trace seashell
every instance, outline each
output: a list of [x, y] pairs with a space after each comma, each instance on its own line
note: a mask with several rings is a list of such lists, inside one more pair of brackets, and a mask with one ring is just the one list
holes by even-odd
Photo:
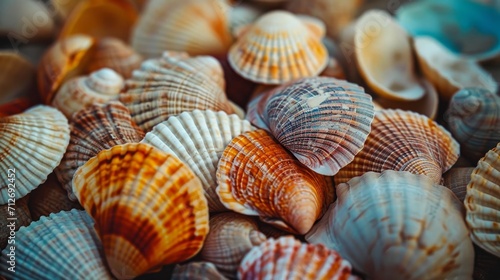
[[388, 99], [404, 101], [415, 101], [422, 98], [425, 94], [425, 89], [420, 83], [415, 71], [412, 49], [408, 35], [404, 29], [392, 18], [388, 12], [381, 10], [370, 10], [363, 14], [356, 24], [354, 34], [354, 52], [359, 72], [370, 88], [378, 95], [384, 98]]
[[469, 88], [461, 90], [455, 94], [451, 100], [444, 117], [453, 136], [461, 144], [463, 155], [472, 162], [476, 162], [482, 157], [500, 141], [500, 130], [498, 129], [500, 125], [500, 97], [495, 94], [484, 89], [476, 88]]
[[[213, 66], [219, 64], [214, 58], [206, 56], [190, 57], [185, 56], [181, 53], [166, 52], [162, 58], [143, 62], [140, 70], [134, 71], [133, 77], [126, 81], [126, 86], [119, 98], [129, 109], [134, 120], [144, 131], [149, 131], [156, 125], [166, 120], [171, 116], [177, 115], [185, 111], [202, 110], [224, 111], [229, 114], [234, 112], [228, 101], [221, 84], [222, 72], [220, 65], [216, 71]], [[216, 72], [220, 73], [220, 79], [210, 75]]]
[[474, 61], [457, 55], [451, 52], [442, 45], [436, 40], [431, 37], [418, 37], [413, 40], [419, 64], [426, 78], [434, 84], [443, 99], [448, 100], [460, 89], [470, 87], [475, 87], [484, 88], [492, 92], [496, 92], [498, 87], [494, 79]]
[[214, 264], [207, 262], [192, 262], [182, 265], [176, 265], [172, 275], [171, 280], [226, 280], [227, 278], [219, 272]]
[[311, 171], [303, 166], [290, 154], [263, 130], [245, 132], [233, 139], [225, 149], [219, 162], [217, 172], [217, 178], [218, 186], [216, 190], [223, 205], [233, 211], [248, 215], [258, 215], [263, 221], [274, 225], [282, 229], [293, 233], [304, 234], [309, 231], [313, 224], [322, 214], [326, 206], [333, 201], [334, 192], [328, 177], [325, 177]]
[[2, 252], [0, 266], [0, 275], [17, 279], [73, 279], [113, 279], [106, 265], [101, 242], [92, 227], [93, 223], [92, 218], [85, 211], [74, 210], [65, 211], [42, 218], [26, 227], [22, 228], [16, 232], [15, 255], [16, 259], [15, 272], [8, 271], [9, 265], [8, 248]]
[[304, 17], [299, 17], [284, 11], [273, 11], [263, 15], [253, 24], [241, 30], [236, 41], [232, 46], [228, 54], [228, 60], [231, 66], [238, 74], [251, 81], [266, 84], [282, 84], [299, 78], [317, 76], [326, 67], [328, 60], [328, 53], [321, 40], [324, 35], [324, 26], [322, 22], [314, 18]]
[[[0, 248], [3, 249], [9, 244], [8, 241], [16, 239], [16, 232], [23, 226], [28, 226], [32, 221], [32, 219], [29, 208], [28, 209], [29, 196], [25, 196], [21, 199], [17, 199], [12, 203], [8, 204], [0, 205]], [[11, 222], [14, 222], [14, 227], [12, 228]], [[11, 244], [16, 244], [14, 243], [11, 241]], [[12, 213], [14, 215], [9, 215]], [[12, 238], [8, 238], [12, 236]]]
[[190, 112], [184, 112], [177, 116], [171, 117], [167, 120], [155, 126], [151, 132], [147, 133], [141, 143], [149, 144], [163, 151], [176, 156], [193, 170], [202, 183], [210, 212], [216, 212], [227, 211], [220, 201], [216, 191], [217, 184], [216, 177], [217, 165], [221, 157], [224, 150], [233, 138], [244, 132], [249, 131], [254, 129], [248, 121], [242, 120], [235, 115], [228, 115], [224, 112], [219, 112], [194, 110]]
[[69, 140], [69, 126], [67, 120], [61, 112], [49, 106], [39, 105], [28, 110], [21, 114], [0, 118], [0, 135], [2, 136], [0, 140], [0, 170], [10, 174], [14, 174], [14, 181], [12, 177], [2, 176], [0, 187], [0, 205], [5, 204], [14, 197], [8, 191], [8, 185], [14, 185], [16, 190], [15, 194], [15, 198], [20, 199], [37, 187], [46, 180], [48, 176], [60, 162], [66, 150]]
[[6, 117], [22, 113], [23, 112], [31, 107], [38, 105], [40, 105], [40, 101], [36, 99], [33, 99], [29, 97], [21, 97], [23, 98], [18, 98], [13, 100], [13, 101], [5, 103], [1, 105], [0, 106], [0, 117]]
[[479, 247], [474, 246], [475, 253], [475, 257], [474, 270], [473, 279], [482, 280], [495, 279], [500, 273], [500, 269], [498, 265], [500, 262], [500, 258], [490, 254]]
[[[374, 114], [374, 107], [370, 96], [364, 93], [362, 88], [354, 84], [332, 78], [321, 77], [303, 79], [291, 84], [280, 87], [256, 98], [249, 104], [247, 117], [254, 125], [267, 130], [304, 165], [318, 173], [325, 175], [335, 175], [339, 169], [348, 164], [361, 149], [370, 131], [370, 127]], [[308, 134], [306, 142], [304, 136]]]
[[[18, 49], [19, 45], [33, 42], [50, 40], [54, 35], [56, 28], [51, 12], [47, 8], [42, 2], [33, 0], [18, 0], [16, 1], [0, 1], [0, 36], [8, 39], [14, 49]], [[9, 48], [12, 46], [6, 44], [5, 47]]]
[[89, 62], [88, 69], [89, 72], [93, 72], [103, 68], [109, 68], [115, 71], [123, 77], [129, 79], [132, 75], [132, 71], [139, 68], [142, 62], [142, 57], [122, 41], [116, 38], [110, 37], [106, 37], [98, 41], [93, 55], [93, 59]]
[[118, 99], [118, 95], [124, 86], [124, 80], [119, 74], [112, 70], [107, 68], [105, 68], [89, 74], [91, 75], [77, 77], [67, 81], [60, 87], [53, 100], [51, 105], [61, 111], [70, 120], [73, 114], [91, 105], [98, 104], [103, 104], [114, 99]]
[[124, 41], [128, 41], [133, 27], [138, 17], [137, 11], [132, 3], [127, 0], [114, 0], [110, 1], [92, 0], [86, 0], [75, 6], [71, 13], [66, 20], [59, 35], [60, 40], [78, 34], [83, 34], [91, 36], [98, 39], [108, 37], [113, 37], [118, 38]]
[[102, 151], [79, 168], [73, 177], [73, 190], [82, 205], [95, 221], [95, 228], [102, 241], [108, 265], [115, 276], [120, 279], [131, 279], [146, 272], [154, 270], [164, 265], [184, 261], [195, 255], [201, 248], [208, 232], [208, 208], [201, 183], [191, 170], [175, 157], [146, 144], [132, 144], [116, 145], [111, 149]]
[[[18, 98], [26, 97], [30, 97], [31, 93], [35, 90], [35, 69], [33, 65], [22, 56], [14, 52], [4, 51], [0, 51], [0, 88], [2, 91], [0, 94], [0, 104], [12, 101]], [[2, 114], [5, 111], [1, 110]]]
[[76, 113], [72, 119], [71, 132], [71, 139], [60, 165], [54, 170], [62, 186], [68, 193], [70, 200], [75, 201], [76, 197], [72, 190], [72, 182], [73, 176], [77, 169], [91, 158], [97, 155], [100, 151], [108, 149], [116, 145], [131, 143], [138, 143], [144, 136], [144, 132], [132, 121], [128, 109], [122, 104], [116, 101], [111, 101], [107, 104], [103, 105], [93, 105]]
[[291, 236], [275, 239], [269, 239], [258, 247], [254, 247], [244, 258], [238, 270], [238, 279], [246, 280], [255, 279], [359, 279], [351, 275], [351, 266], [349, 262], [345, 260], [336, 252], [327, 248], [321, 244], [314, 245], [302, 243]]
[[150, 0], [147, 5], [133, 31], [131, 38], [131, 45], [137, 52], [148, 58], [156, 57], [160, 56], [166, 50], [170, 50], [186, 52], [192, 55], [209, 55], [226, 53], [233, 41], [230, 31], [229, 24], [229, 15], [230, 6], [229, 1], [223, 0], [194, 0], [176, 1]]
[[452, 168], [443, 175], [444, 182], [443, 185], [450, 189], [456, 196], [459, 200], [463, 202], [465, 198], [466, 194], [467, 185], [469, 184], [471, 177], [472, 171], [475, 169], [471, 167], [463, 167], [457, 168]]
[[58, 41], [49, 48], [43, 56], [39, 64], [37, 72], [37, 78], [39, 93], [42, 99], [45, 104], [50, 104], [55, 94], [64, 82], [83, 73], [89, 60], [92, 56], [92, 49], [95, 44], [95, 39], [85, 35], [75, 35]]
[[406, 172], [388, 170], [381, 173], [368, 172], [336, 187], [338, 199], [330, 207], [323, 217], [306, 236], [306, 240], [311, 243], [320, 243], [336, 251], [352, 264], [353, 268], [362, 273], [369, 279], [471, 279], [473, 271], [474, 253], [468, 230], [463, 219], [463, 207], [450, 190], [437, 184], [424, 175], [417, 175]]
[[349, 165], [343, 168], [334, 177], [336, 184], [344, 183], [369, 171], [380, 172], [386, 170], [407, 171], [414, 174], [420, 174], [428, 176], [434, 183], [439, 184], [443, 173], [452, 167], [459, 157], [459, 145], [443, 127], [423, 115], [407, 111], [397, 110], [381, 110], [376, 113], [371, 128], [371, 132], [366, 141], [363, 148]]
[[475, 244], [494, 255], [500, 257], [500, 158], [500, 142], [496, 147], [486, 153], [486, 155], [479, 161], [477, 166], [473, 171], [471, 175], [471, 180], [467, 186], [467, 194], [464, 202], [466, 210], [466, 220], [471, 230], [471, 238]]

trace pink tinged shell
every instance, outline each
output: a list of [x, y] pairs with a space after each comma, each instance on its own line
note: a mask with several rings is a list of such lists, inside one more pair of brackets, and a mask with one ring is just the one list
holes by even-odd
[[370, 132], [370, 126], [374, 116], [374, 107], [370, 96], [364, 92], [361, 87], [344, 81], [326, 77], [316, 77], [314, 78], [306, 78], [270, 91], [252, 100], [248, 107], [247, 118], [255, 125], [268, 131], [303, 164], [315, 172], [325, 175], [334, 175], [343, 167], [351, 162], [356, 154], [361, 150]]

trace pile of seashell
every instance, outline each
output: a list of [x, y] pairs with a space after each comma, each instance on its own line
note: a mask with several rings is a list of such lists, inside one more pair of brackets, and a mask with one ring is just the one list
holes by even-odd
[[301, 0], [264, 0], [242, 1], [218, 0], [49, 0], [0, 1], [0, 38], [18, 52], [0, 49], [0, 278], [18, 279], [497, 279], [500, 274], [500, 95], [500, 7], [496, 1], [448, 0], [395, 1]]

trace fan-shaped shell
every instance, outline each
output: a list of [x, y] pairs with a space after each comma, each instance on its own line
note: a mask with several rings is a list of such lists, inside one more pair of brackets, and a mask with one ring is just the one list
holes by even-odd
[[100, 151], [108, 149], [116, 145], [128, 143], [137, 143], [144, 137], [144, 133], [131, 119], [128, 109], [122, 104], [116, 101], [112, 101], [104, 105], [93, 105], [75, 114], [71, 127], [71, 139], [60, 165], [56, 168], [55, 172], [59, 181], [67, 192], [70, 199], [74, 201], [76, 198], [72, 190], [72, 178], [77, 169], [92, 157], [96, 156]]
[[479, 161], [477, 166], [471, 174], [471, 180], [467, 187], [467, 194], [464, 202], [467, 212], [466, 219], [468, 224], [471, 229], [471, 237], [475, 244], [479, 246], [495, 256], [500, 257], [500, 142], [496, 147], [491, 150]]
[[32, 219], [28, 205], [29, 201], [29, 196], [26, 196], [20, 199], [17, 199], [11, 204], [0, 205], [0, 250], [11, 246], [8, 244], [14, 245], [16, 238], [16, 231], [23, 226], [28, 226], [32, 221]]
[[370, 127], [374, 114], [374, 107], [370, 96], [364, 93], [362, 88], [354, 84], [332, 78], [322, 77], [302, 79], [291, 84], [280, 87], [256, 98], [249, 104], [247, 117], [254, 125], [267, 130], [302, 163], [316, 172], [325, 175], [335, 175], [339, 169], [348, 164], [361, 149], [370, 131]]
[[258, 83], [269, 84], [280, 84], [304, 77], [317, 76], [326, 67], [328, 60], [328, 54], [326, 48], [320, 40], [324, 35], [324, 26], [322, 22], [314, 18], [304, 17], [299, 17], [284, 11], [273, 11], [263, 15], [253, 24], [240, 32], [237, 42], [232, 46], [228, 54], [228, 60], [232, 68], [239, 74], [247, 79]]
[[[64, 115], [56, 109], [48, 106], [40, 105], [28, 110], [21, 114], [0, 118], [0, 168], [6, 174], [1, 178], [0, 189], [0, 205], [6, 204], [11, 197], [8, 188], [15, 187], [15, 198], [20, 199], [37, 187], [46, 180], [48, 176], [60, 162], [65, 152], [69, 142], [70, 135], [68, 122]], [[15, 174], [11, 177], [7, 176], [8, 169], [10, 174]], [[13, 176], [15, 180], [11, 180]]]
[[143, 143], [118, 145], [108, 150], [102, 151], [79, 168], [73, 177], [73, 189], [83, 207], [94, 218], [96, 231], [102, 241], [107, 261], [114, 275], [121, 279], [130, 279], [170, 263], [181, 262], [195, 255], [201, 248], [208, 231], [208, 208], [201, 183], [191, 170], [173, 155], [165, 153], [149, 145]]
[[385, 170], [408, 171], [414, 174], [421, 174], [426, 175], [436, 183], [440, 183], [443, 173], [452, 167], [459, 157], [459, 145], [444, 128], [425, 116], [413, 112], [398, 110], [381, 110], [376, 113], [371, 127], [372, 131], [368, 137], [363, 148], [350, 164], [340, 170], [335, 176], [335, 184], [344, 183], [355, 177], [360, 176], [369, 171], [380, 172]]
[[271, 238], [257, 247], [254, 247], [244, 258], [238, 270], [238, 279], [246, 280], [263, 279], [358, 279], [351, 275], [351, 265], [336, 252], [327, 248], [321, 244], [304, 244], [297, 240], [293, 237], [287, 236], [275, 240]]
[[69, 279], [114, 279], [107, 267], [100, 239], [94, 231], [92, 218], [84, 211], [74, 210], [52, 214], [48, 217], [43, 217], [38, 221], [34, 222], [27, 227], [23, 227], [16, 232], [15, 255], [15, 273], [9, 272], [9, 247], [2, 252], [0, 266], [0, 274], [9, 278], [22, 279]]
[[482, 157], [500, 141], [500, 97], [493, 93], [483, 89], [477, 88], [467, 88], [461, 90], [455, 94], [450, 102], [448, 109], [445, 115], [445, 119], [452, 134], [460, 143], [462, 148], [462, 152], [471, 162], [476, 162]]
[[352, 264], [353, 268], [361, 272], [371, 279], [471, 279], [473, 270], [474, 253], [468, 230], [463, 219], [463, 207], [450, 190], [433, 182], [429, 177], [398, 171], [385, 171], [381, 173], [369, 172], [360, 177], [353, 178], [348, 183], [338, 185], [336, 189], [338, 198], [330, 207], [323, 217], [306, 236], [306, 240], [312, 243], [321, 243], [338, 252]]
[[0, 95], [0, 104], [3, 104], [21, 97], [27, 97], [36, 89], [35, 82], [36, 72], [34, 66], [22, 56], [14, 52], [6, 51], [0, 51], [0, 88], [2, 91]]
[[219, 212], [228, 210], [222, 205], [216, 192], [217, 183], [216, 178], [217, 165], [221, 157], [224, 150], [233, 138], [247, 131], [254, 130], [249, 122], [241, 119], [235, 115], [228, 115], [224, 112], [219, 112], [195, 110], [191, 112], [185, 112], [177, 116], [172, 117], [165, 121], [155, 126], [151, 132], [147, 133], [145, 137], [141, 142], [151, 145], [161, 150], [176, 156], [182, 161], [189, 166], [201, 181], [205, 192], [205, 196], [208, 202], [209, 210]]
[[217, 177], [218, 186], [216, 190], [223, 205], [234, 211], [248, 215], [259, 215], [262, 220], [294, 233], [305, 234], [322, 214], [326, 206], [333, 201], [333, 188], [327, 177], [322, 176], [304, 167], [290, 154], [263, 130], [259, 129], [254, 131], [246, 132], [234, 138], [225, 149], [218, 164]]
[[192, 262], [182, 265], [176, 265], [173, 272], [171, 279], [174, 280], [226, 280], [227, 278], [219, 272], [214, 264], [207, 262]]
[[456, 196], [460, 201], [464, 201], [466, 194], [466, 190], [471, 178], [471, 175], [474, 169], [473, 167], [453, 167], [443, 175], [443, 181], [444, 179], [443, 185], [450, 189]]

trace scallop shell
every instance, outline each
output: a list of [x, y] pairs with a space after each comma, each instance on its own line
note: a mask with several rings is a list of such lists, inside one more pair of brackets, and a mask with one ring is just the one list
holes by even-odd
[[329, 248], [334, 249], [352, 264], [353, 268], [361, 272], [371, 279], [471, 279], [473, 271], [474, 253], [468, 230], [463, 219], [463, 207], [450, 190], [435, 183], [429, 177], [398, 171], [385, 171], [381, 173], [367, 172], [363, 176], [352, 179], [346, 184], [341, 184], [336, 187], [338, 199], [330, 207], [323, 217], [306, 236], [307, 242], [324, 244]]
[[67, 120], [61, 112], [49, 106], [39, 105], [28, 110], [21, 114], [0, 118], [0, 168], [5, 173], [12, 168], [15, 171], [10, 174], [15, 174], [15, 178], [14, 182], [9, 181], [7, 175], [2, 177], [0, 185], [0, 205], [6, 204], [9, 200], [8, 185], [15, 185], [15, 198], [19, 199], [26, 195], [46, 180], [48, 176], [60, 162], [65, 152], [68, 145], [70, 136], [69, 127]]
[[85, 211], [74, 210], [65, 211], [42, 218], [26, 227], [22, 227], [16, 234], [15, 253], [15, 274], [7, 270], [10, 266], [9, 263], [8, 248], [2, 252], [0, 266], [0, 274], [7, 277], [12, 277], [16, 279], [69, 279], [113, 279], [106, 265], [101, 242], [92, 227], [93, 223], [92, 219]]
[[120, 144], [108, 150], [102, 151], [79, 168], [73, 177], [73, 190], [81, 204], [96, 222], [95, 228], [102, 241], [107, 261], [114, 275], [121, 279], [131, 279], [167, 264], [181, 262], [194, 256], [201, 248], [208, 232], [208, 208], [201, 183], [191, 170], [175, 157], [146, 144]]
[[216, 177], [217, 165], [221, 157], [224, 150], [233, 138], [244, 132], [249, 131], [254, 129], [248, 121], [242, 120], [235, 115], [228, 115], [224, 112], [219, 112], [195, 110], [191, 112], [185, 112], [177, 116], [172, 117], [165, 121], [155, 126], [151, 132], [147, 133], [145, 137], [141, 142], [151, 145], [161, 150], [174, 155], [190, 167], [200, 180], [201, 180], [210, 211], [215, 212], [227, 211], [220, 201], [216, 191], [217, 184]]
[[[2, 91], [0, 95], [0, 104], [12, 101], [18, 98], [31, 96], [33, 91], [35, 91], [35, 87], [36, 79], [35, 81], [36, 72], [34, 66], [22, 56], [14, 52], [4, 51], [0, 51], [0, 88]], [[4, 112], [1, 109], [0, 112]]]
[[467, 194], [464, 202], [467, 212], [466, 219], [467, 223], [471, 229], [471, 237], [474, 243], [495, 256], [500, 257], [500, 142], [496, 147], [491, 150], [479, 161], [477, 166], [471, 174], [471, 180], [467, 187]]
[[280, 87], [256, 98], [249, 104], [247, 117], [254, 125], [267, 130], [302, 163], [316, 172], [325, 175], [335, 175], [339, 169], [348, 164], [361, 149], [370, 131], [370, 127], [374, 114], [374, 107], [370, 96], [364, 93], [362, 88], [354, 84], [332, 78], [321, 77], [303, 79], [291, 84]]
[[223, 0], [192, 0], [178, 1], [150, 0], [148, 3], [132, 33], [131, 44], [133, 48], [141, 54], [148, 58], [161, 56], [164, 50], [171, 50], [187, 52], [192, 55], [211, 54], [221, 54], [226, 53], [233, 41], [230, 33], [228, 12], [230, 9], [229, 1]]
[[222, 275], [217, 269], [214, 264], [207, 262], [192, 262], [182, 265], [176, 265], [172, 275], [171, 280], [226, 280], [227, 278]]
[[282, 84], [299, 78], [317, 76], [326, 67], [328, 60], [328, 54], [326, 48], [320, 40], [324, 35], [324, 26], [322, 22], [314, 18], [304, 17], [299, 17], [284, 11], [273, 11], [263, 15], [253, 24], [240, 32], [237, 42], [233, 44], [228, 54], [228, 60], [231, 66], [238, 74], [251, 81], [266, 84]]
[[68, 192], [68, 196], [72, 201], [76, 200], [76, 196], [72, 193], [72, 178], [77, 169], [92, 157], [96, 156], [100, 151], [111, 148], [116, 145], [128, 143], [137, 143], [144, 137], [144, 133], [131, 119], [128, 109], [122, 104], [116, 101], [112, 101], [104, 105], [93, 105], [76, 113], [72, 121], [71, 130], [71, 137], [69, 145], [60, 165], [54, 170], [64, 189]]
[[265, 279], [358, 279], [351, 275], [351, 265], [336, 252], [327, 248], [323, 245], [319, 244], [315, 245], [302, 243], [291, 236], [275, 239], [270, 239], [258, 246], [253, 248], [244, 258], [238, 270], [238, 279], [246, 280]]
[[200, 254], [202, 260], [213, 263], [222, 274], [231, 279], [235, 278], [238, 267], [244, 256], [255, 246], [259, 245], [266, 240], [266, 236], [258, 230], [258, 225], [255, 219], [251, 217], [231, 212], [219, 214], [211, 217], [209, 222], [210, 230]]
[[118, 95], [124, 86], [124, 80], [119, 74], [112, 70], [107, 68], [104, 68], [88, 75], [75, 78], [69, 80], [63, 84], [56, 94], [51, 105], [55, 107], [65, 114], [70, 120], [73, 114], [91, 105], [98, 104], [103, 104], [114, 99], [118, 99]]
[[[17, 231], [23, 226], [28, 226], [32, 221], [32, 219], [28, 205], [30, 197], [26, 196], [20, 199], [17, 199], [10, 204], [0, 205], [0, 248], [3, 249], [10, 244], [11, 245], [15, 245], [16, 235], [15, 231]], [[12, 222], [14, 224], [12, 227]]]
[[472, 162], [476, 162], [482, 157], [500, 141], [500, 106], [500, 97], [493, 93], [483, 89], [475, 88], [468, 88], [461, 90], [454, 95], [445, 114], [445, 119], [451, 132], [456, 139], [460, 142], [464, 156]]
[[465, 198], [466, 194], [467, 185], [468, 185], [471, 179], [471, 175], [474, 169], [475, 168], [469, 167], [463, 167], [457, 168], [452, 168], [443, 175], [444, 182], [443, 185], [450, 189], [456, 196], [459, 200], [463, 202]]
[[355, 26], [354, 41], [354, 51], [358, 68], [360, 73], [365, 81], [374, 92], [384, 98], [403, 101], [415, 101], [422, 98], [425, 94], [425, 90], [420, 83], [416, 75], [411, 45], [409, 37], [405, 30], [391, 17], [389, 13], [382, 10], [371, 10], [364, 13]]
[[441, 182], [442, 174], [453, 166], [459, 156], [459, 145], [444, 128], [433, 121], [422, 115], [408, 111], [396, 110], [382, 110], [377, 112], [371, 128], [372, 130], [366, 141], [365, 145], [350, 164], [340, 170], [335, 176], [335, 184], [344, 183], [355, 177], [360, 176], [369, 171], [380, 172], [385, 170], [408, 171], [414, 174], [421, 174], [426, 175], [436, 184]]
[[217, 178], [218, 186], [216, 190], [223, 205], [229, 209], [247, 215], [259, 215], [262, 220], [290, 232], [304, 234], [309, 231], [313, 224], [322, 214], [327, 205], [333, 201], [334, 191], [330, 181], [325, 177], [311, 171], [303, 166], [290, 154], [263, 130], [259, 129], [254, 131], [246, 132], [234, 138], [225, 149], [219, 162], [217, 172]]

